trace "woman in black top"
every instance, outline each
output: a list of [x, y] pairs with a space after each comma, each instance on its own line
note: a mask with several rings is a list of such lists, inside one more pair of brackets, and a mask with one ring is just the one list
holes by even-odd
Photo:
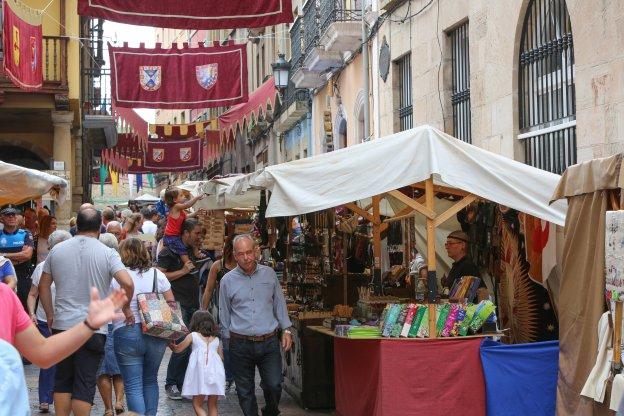
[[[234, 259], [232, 242], [234, 237], [225, 237], [222, 258], [214, 262], [210, 269], [205, 290], [202, 299], [202, 309], [210, 311], [217, 322], [219, 322], [218, 316], [219, 304], [219, 284], [221, 280], [226, 274], [237, 266], [236, 260]], [[230, 390], [232, 386], [233, 378], [231, 371], [229, 359], [229, 350], [224, 348], [224, 364], [226, 376], [226, 391]]]

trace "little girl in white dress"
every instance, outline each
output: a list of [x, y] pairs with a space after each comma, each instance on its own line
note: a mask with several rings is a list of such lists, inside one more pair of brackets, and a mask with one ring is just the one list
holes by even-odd
[[[217, 416], [217, 403], [218, 397], [225, 397], [225, 372], [223, 362], [223, 352], [219, 340], [217, 326], [211, 314], [206, 311], [198, 311], [193, 314], [189, 327], [191, 331], [180, 344], [171, 343], [170, 348], [177, 353], [181, 352], [192, 345], [192, 351], [189, 360], [182, 389], [182, 397], [191, 398], [196, 415], [201, 416]], [[203, 408], [204, 401], [208, 401], [208, 412]]]

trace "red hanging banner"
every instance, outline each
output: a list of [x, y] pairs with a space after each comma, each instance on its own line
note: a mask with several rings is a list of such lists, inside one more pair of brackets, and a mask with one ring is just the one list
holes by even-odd
[[79, 14], [127, 24], [177, 29], [227, 29], [261, 27], [293, 22], [293, 17], [291, 0], [259, 0], [249, 1], [231, 0], [227, 1], [215, 0], [189, 0], [177, 2], [165, 1], [97, 0], [78, 0], [78, 10]]
[[41, 12], [24, 5], [18, 0], [3, 0], [3, 49], [4, 53], [3, 66], [7, 75], [17, 87], [29, 91], [41, 90], [43, 84], [42, 63], [42, 19]]
[[203, 169], [202, 152], [202, 143], [200, 139], [176, 141], [148, 141], [145, 156], [145, 161], [144, 166], [147, 171], [156, 172], [186, 172]]
[[111, 85], [113, 105], [118, 107], [133, 108], [190, 109], [228, 106], [248, 101], [246, 44], [236, 45], [232, 43], [226, 46], [206, 47], [201, 44], [196, 48], [189, 48], [187, 43], [183, 48], [162, 49], [159, 43], [155, 49], [140, 48], [130, 48], [125, 43], [123, 47], [114, 47], [109, 44], [109, 50], [111, 66]]

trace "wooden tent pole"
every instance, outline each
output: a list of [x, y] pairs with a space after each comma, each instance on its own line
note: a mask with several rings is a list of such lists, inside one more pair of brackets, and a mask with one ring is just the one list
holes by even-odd
[[373, 276], [374, 288], [375, 294], [381, 294], [382, 283], [381, 278], [382, 273], [381, 266], [381, 232], [380, 209], [380, 202], [382, 198], [381, 196], [372, 196], [373, 220], [373, 255], [374, 261]]
[[[428, 276], [428, 289], [429, 311], [429, 334], [430, 338], [436, 338], [436, 310], [435, 299], [437, 295], [436, 259], [435, 232], [436, 227], [435, 222], [435, 214], [433, 218], [427, 217], [426, 221], [427, 229], [427, 254]], [[425, 205], [428, 210], [435, 213], [435, 199], [433, 177], [431, 176], [425, 183]]]

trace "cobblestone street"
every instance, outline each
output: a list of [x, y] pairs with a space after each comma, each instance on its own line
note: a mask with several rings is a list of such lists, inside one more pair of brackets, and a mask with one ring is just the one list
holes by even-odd
[[[190, 416], [194, 415], [191, 402], [186, 400], [178, 401], [171, 400], [166, 397], [164, 390], [164, 383], [161, 383], [159, 401], [160, 401], [158, 416]], [[280, 407], [282, 416], [297, 416], [332, 415], [334, 412], [324, 411], [326, 412], [308, 411], [301, 408], [285, 391], [282, 396]], [[39, 369], [33, 365], [24, 366], [29, 392], [29, 398], [34, 416], [38, 414], [38, 393], [37, 388]], [[242, 415], [235, 391], [231, 391], [227, 395], [225, 399], [219, 401], [219, 416], [238, 416]], [[96, 393], [95, 404], [92, 410], [91, 414], [95, 416], [104, 415], [104, 409], [103, 404], [98, 392]], [[170, 351], [167, 351], [160, 368], [159, 375], [159, 381], [165, 379], [167, 365], [169, 361]], [[258, 398], [259, 407], [262, 407], [263, 401], [262, 391], [258, 387], [256, 394]], [[52, 407], [50, 415], [55, 415]]]

